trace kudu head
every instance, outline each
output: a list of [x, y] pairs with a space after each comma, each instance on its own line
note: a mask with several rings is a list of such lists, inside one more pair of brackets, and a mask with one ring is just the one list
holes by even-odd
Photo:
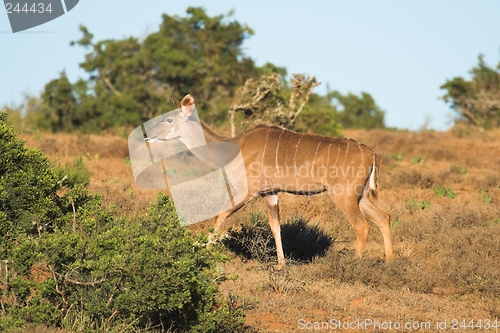
[[205, 145], [205, 140], [199, 119], [195, 115], [195, 108], [194, 99], [189, 93], [180, 101], [172, 97], [172, 99], [177, 110], [169, 113], [164, 120], [160, 122], [147, 131], [145, 140], [149, 143], [159, 143], [178, 138], [182, 142], [189, 148]]

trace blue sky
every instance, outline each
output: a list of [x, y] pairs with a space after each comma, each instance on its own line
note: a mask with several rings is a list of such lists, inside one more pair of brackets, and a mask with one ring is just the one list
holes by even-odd
[[77, 27], [83, 23], [95, 36], [95, 40], [124, 38], [130, 36], [143, 37], [159, 28], [162, 13], [184, 16], [188, 6], [203, 6], [211, 17], [234, 10], [234, 19], [251, 27], [256, 33], [244, 43], [245, 52], [260, 65], [270, 62], [287, 68], [288, 73], [304, 73], [316, 76], [322, 84], [314, 90], [321, 94], [326, 92], [328, 83], [330, 89], [353, 93], [368, 92], [386, 113], [386, 122], [388, 126], [418, 130], [430, 116], [430, 126], [438, 130], [450, 128], [452, 111], [439, 97], [445, 93], [438, 87], [455, 76], [469, 77], [469, 70], [477, 64], [477, 57], [481, 52], [490, 66], [496, 67], [500, 60], [500, 1], [492, 0], [473, 1], [447, 0], [398, 1], [394, 0], [374, 1], [232, 1], [224, 0], [214, 1], [106, 0], [81, 0], [77, 6], [62, 17], [24, 32], [12, 34], [7, 15], [4, 10], [0, 12], [0, 105], [13, 105], [20, 102], [24, 93], [39, 94], [50, 80], [56, 78], [63, 69], [72, 81], [86, 75], [77, 65], [84, 60], [85, 48], [68, 46], [71, 40], [77, 40], [81, 35]]

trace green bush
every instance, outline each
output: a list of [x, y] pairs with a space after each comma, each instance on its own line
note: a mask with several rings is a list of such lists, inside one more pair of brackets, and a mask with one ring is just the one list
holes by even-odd
[[[62, 197], [56, 194], [61, 185], [46, 157], [39, 151], [25, 147], [24, 143], [18, 140], [12, 128], [6, 125], [2, 113], [0, 124], [0, 144], [2, 148], [0, 166], [0, 202], [5, 208], [1, 212], [0, 259], [9, 261], [8, 279], [2, 282], [8, 287], [0, 289], [0, 297], [3, 301], [3, 310], [0, 316], [0, 330], [36, 324], [52, 325], [74, 331], [131, 331], [166, 328], [194, 332], [234, 332], [242, 326], [243, 318], [241, 309], [230, 306], [220, 298], [215, 281], [221, 278], [215, 265], [228, 259], [215, 248], [208, 249], [200, 245], [206, 242], [206, 236], [193, 237], [180, 226], [173, 204], [167, 196], [160, 195], [156, 204], [152, 205], [147, 213], [135, 219], [116, 218], [109, 209], [103, 208], [101, 195], [88, 192], [80, 181], [75, 181]], [[81, 161], [76, 161], [72, 168], [82, 168]]]
[[5, 123], [6, 113], [0, 113], [0, 205], [1, 209], [0, 214], [0, 257], [4, 259], [11, 243], [18, 234], [24, 233], [34, 235], [44, 230], [48, 230], [54, 228], [54, 223], [62, 214], [59, 198], [56, 193], [57, 185], [55, 175], [51, 167], [51, 163], [43, 153], [33, 148], [26, 147], [24, 143], [17, 139], [17, 135], [13, 128]]
[[[48, 278], [38, 283], [18, 277], [14, 278], [11, 295], [24, 305], [14, 314], [24, 317], [29, 312], [31, 322], [50, 323], [62, 327], [62, 319], [70, 315], [76, 319], [65, 326], [74, 327], [86, 323], [93, 330], [100, 330], [102, 322], [111, 327], [119, 326], [139, 328], [170, 327], [193, 332], [217, 332], [232, 331], [242, 325], [242, 310], [231, 308], [221, 300], [214, 282], [218, 276], [215, 264], [226, 259], [216, 251], [202, 246], [203, 239], [194, 240], [179, 224], [172, 202], [165, 196], [160, 196], [157, 203], [146, 213], [133, 222], [125, 219], [116, 220], [108, 213], [102, 210], [99, 196], [95, 196], [77, 210], [77, 232], [72, 232], [69, 226], [40, 237], [19, 236], [17, 249], [12, 252], [12, 261], [16, 263], [16, 272], [29, 276], [34, 265], [39, 265]], [[33, 289], [37, 297], [33, 298]]]
[[483, 203], [487, 204], [491, 203], [493, 195], [493, 193], [490, 194], [484, 187], [481, 187], [479, 191], [481, 198], [483, 202]]
[[85, 186], [89, 183], [90, 179], [90, 175], [84, 165], [82, 156], [80, 155], [74, 159], [72, 163], [64, 166], [58, 166], [54, 168], [55, 173], [58, 180], [63, 185], [70, 187], [72, 187], [78, 184]]
[[451, 188], [444, 186], [438, 186], [434, 188], [434, 193], [436, 197], [446, 197], [450, 199], [452, 199], [455, 197], [455, 193], [453, 192]]

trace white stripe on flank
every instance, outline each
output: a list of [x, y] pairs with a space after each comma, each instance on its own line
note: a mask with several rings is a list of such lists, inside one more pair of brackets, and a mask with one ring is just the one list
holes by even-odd
[[344, 164], [347, 165], [348, 165], [347, 161], [348, 155], [348, 153], [350, 145], [351, 138], [347, 138], [347, 147], [345, 155], [345, 160]]
[[335, 167], [339, 156], [340, 154], [341, 146], [343, 142], [343, 138], [341, 139], [340, 140], [338, 151], [333, 167]]
[[331, 141], [328, 148], [328, 154], [327, 158], [326, 167], [328, 168], [329, 165], [330, 151], [332, 143]]
[[289, 145], [287, 143], [286, 148], [285, 155], [284, 164], [285, 169], [287, 165], [287, 158]]
[[276, 151], [276, 156], [275, 158], [276, 168], [279, 173], [278, 160], [278, 153], [280, 141], [281, 137], [283, 134], [285, 130], [285, 128], [283, 128], [281, 133], [278, 139]]
[[271, 131], [268, 131], [266, 137], [266, 139], [262, 155], [261, 164], [261, 168], [263, 167], [264, 163], [264, 158], [266, 150], [268, 138], [269, 136], [269, 132]]
[[303, 132], [297, 143], [294, 157], [294, 172], [297, 173], [296, 159], [298, 148], [299, 145], [301, 140], [304, 135], [304, 134]]
[[363, 163], [363, 150], [361, 146], [361, 144], [362, 143], [358, 142], [358, 146], [360, 150], [361, 154], [361, 163]]
[[323, 136], [322, 140], [318, 143], [315, 153], [312, 164], [311, 175], [314, 176], [314, 168], [316, 160], [317, 155], [320, 145], [323, 141], [326, 138]]

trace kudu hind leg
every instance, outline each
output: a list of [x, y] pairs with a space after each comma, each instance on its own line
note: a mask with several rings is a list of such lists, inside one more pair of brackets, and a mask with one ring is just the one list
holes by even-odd
[[278, 259], [278, 267], [280, 268], [286, 264], [282, 243], [280, 229], [280, 221], [278, 199], [277, 193], [272, 195], [268, 195], [263, 197], [265, 201], [271, 230], [274, 236], [276, 247]]
[[363, 197], [359, 204], [360, 209], [363, 215], [377, 225], [381, 232], [383, 237], [386, 262], [392, 260], [392, 244], [390, 226], [390, 219], [389, 214], [379, 208], [367, 197]]
[[355, 245], [356, 251], [356, 255], [359, 259], [362, 257], [366, 244], [370, 226], [369, 224], [361, 212], [359, 207], [357, 201], [356, 197], [352, 196], [343, 197], [339, 196], [331, 195], [334, 202], [341, 210], [354, 229], [356, 234], [356, 241]]

